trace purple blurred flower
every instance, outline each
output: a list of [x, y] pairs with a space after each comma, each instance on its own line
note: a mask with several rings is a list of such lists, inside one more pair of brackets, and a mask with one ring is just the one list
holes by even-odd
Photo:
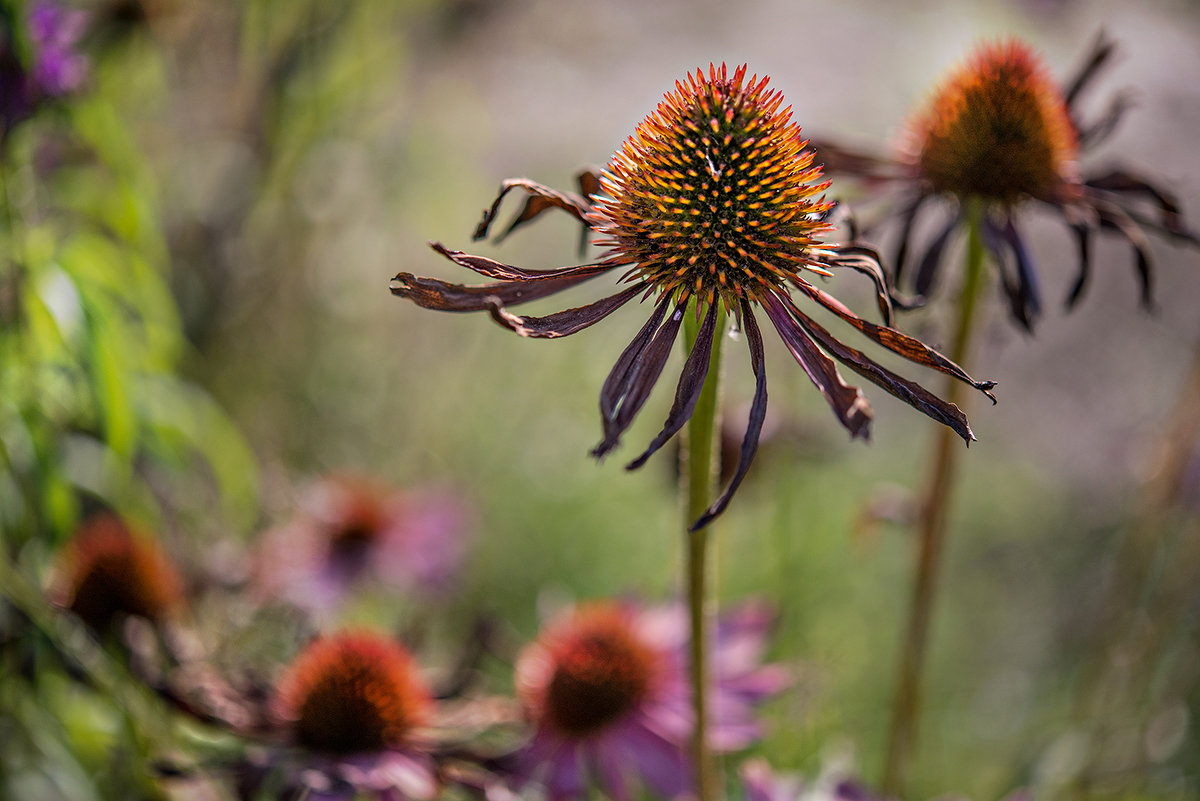
[[31, 76], [36, 93], [51, 97], [57, 97], [78, 90], [89, 72], [87, 59], [75, 49], [88, 21], [86, 13], [79, 10], [69, 10], [47, 0], [40, 0], [29, 15], [29, 36], [34, 55]]
[[276, 722], [290, 747], [275, 749], [242, 771], [239, 793], [245, 799], [257, 799], [284, 788], [280, 798], [305, 798], [314, 801], [350, 801], [361, 798], [395, 801], [432, 798], [438, 791], [435, 765], [423, 731], [434, 711], [434, 702], [414, 660], [403, 647], [386, 636], [365, 632], [343, 632], [315, 639], [288, 667], [277, 684], [272, 706]]
[[[756, 758], [743, 763], [739, 770], [744, 801], [887, 801], [885, 797], [870, 790], [858, 780], [848, 776], [843, 768], [832, 766], [813, 781], [806, 783], [796, 774], [776, 774], [764, 759]], [[1005, 797], [1004, 801], [1032, 801], [1028, 790], [1020, 789]], [[943, 801], [950, 801], [959, 797], [943, 797]]]
[[87, 77], [88, 61], [76, 48], [86, 24], [86, 13], [78, 10], [69, 10], [47, 0], [38, 0], [26, 20], [25, 34], [31, 53], [31, 62], [28, 67], [19, 56], [17, 26], [11, 12], [0, 9], [0, 134], [7, 135], [16, 125], [32, 116], [43, 101], [65, 95], [78, 89]]
[[[645, 609], [630, 603], [598, 602], [579, 606], [547, 626], [536, 641], [525, 649], [517, 664], [515, 681], [522, 706], [535, 731], [529, 743], [515, 756], [514, 784], [542, 783], [549, 801], [564, 801], [585, 796], [590, 782], [618, 801], [632, 798], [643, 784], [660, 797], [673, 798], [690, 790], [691, 770], [685, 747], [693, 727], [686, 670], [687, 622], [681, 605]], [[760, 664], [771, 616], [764, 605], [747, 604], [719, 619], [713, 645], [710, 736], [714, 751], [731, 751], [751, 745], [762, 733], [751, 707], [782, 688], [789, 679], [780, 666]]]
[[776, 774], [764, 759], [759, 758], [745, 762], [739, 770], [745, 801], [885, 801], [884, 797], [870, 791], [859, 781], [841, 775], [840, 771], [835, 770], [807, 784], [796, 774]]
[[289, 524], [266, 534], [258, 570], [261, 590], [305, 608], [324, 611], [332, 607], [360, 582], [376, 581], [389, 588], [417, 591], [429, 595], [444, 595], [453, 589], [466, 551], [469, 514], [465, 504], [444, 490], [402, 492], [386, 488], [367, 479], [342, 476], [323, 479], [308, 493], [299, 516]]

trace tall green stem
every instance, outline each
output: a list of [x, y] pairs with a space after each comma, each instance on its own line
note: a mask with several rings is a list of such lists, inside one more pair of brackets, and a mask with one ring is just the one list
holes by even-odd
[[[946, 531], [946, 523], [955, 480], [960, 449], [956, 435], [949, 427], [939, 427], [935, 433], [930, 472], [918, 506], [918, 537], [915, 581], [910, 602], [907, 629], [898, 669], [883, 784], [884, 795], [899, 798], [906, 782], [909, 763], [914, 752], [921, 701], [921, 683]], [[978, 197], [967, 200], [968, 239], [965, 276], [958, 302], [958, 316], [949, 356], [955, 363], [964, 364], [970, 348], [983, 269], [984, 249], [981, 233], [983, 207]], [[962, 382], [950, 380], [944, 398], [962, 407], [964, 394]]]
[[[685, 495], [684, 527], [687, 544], [686, 574], [690, 629], [690, 675], [695, 723], [692, 742], [697, 796], [698, 801], [713, 801], [715, 789], [715, 771], [707, 744], [708, 672], [708, 606], [707, 602], [708, 546], [713, 525], [689, 532], [690, 525], [704, 514], [713, 497], [719, 469], [717, 439], [721, 348], [725, 318], [724, 312], [719, 310], [707, 377], [687, 428], [687, 442], [682, 457], [683, 491]], [[689, 354], [695, 345], [701, 326], [694, 302], [688, 309], [684, 322], [685, 344]]]

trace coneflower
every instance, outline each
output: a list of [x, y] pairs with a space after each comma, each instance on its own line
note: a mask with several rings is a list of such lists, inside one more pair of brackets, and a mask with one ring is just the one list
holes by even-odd
[[267, 596], [281, 598], [308, 610], [325, 613], [336, 607], [350, 592], [365, 585], [429, 596], [445, 595], [454, 585], [466, 552], [470, 515], [465, 502], [446, 489], [422, 488], [402, 491], [365, 477], [346, 474], [326, 477], [314, 483], [304, 494], [300, 507], [289, 522], [264, 534], [256, 569], [258, 589]]
[[[687, 668], [688, 626], [682, 605], [643, 608], [631, 603], [597, 601], [571, 609], [547, 626], [520, 655], [515, 675], [518, 697], [535, 732], [530, 741], [516, 756], [515, 781], [519, 787], [532, 781], [542, 784], [548, 798], [564, 800], [585, 796], [590, 785], [617, 799], [636, 797], [638, 789], [649, 789], [658, 797], [673, 798], [692, 787], [691, 768], [685, 749], [693, 726]], [[730, 751], [748, 747], [762, 734], [753, 707], [786, 685], [787, 675], [779, 666], [761, 664], [771, 615], [763, 604], [752, 603], [733, 608], [718, 620], [713, 648], [711, 690], [715, 712], [710, 742], [716, 751]]]
[[[896, 155], [891, 158], [850, 149], [831, 140], [812, 143], [829, 175], [858, 177], [880, 188], [892, 187], [898, 196], [895, 212], [882, 219], [895, 219], [900, 229], [895, 256], [891, 261], [897, 286], [923, 296], [933, 293], [939, 281], [943, 256], [955, 233], [965, 228], [969, 198], [978, 198], [984, 207], [980, 223], [984, 246], [994, 259], [1013, 320], [1031, 330], [1043, 306], [1034, 258], [1018, 228], [1018, 215], [1026, 206], [1039, 204], [1057, 211], [1071, 229], [1078, 247], [1078, 272], [1065, 300], [1069, 309], [1080, 299], [1091, 275], [1093, 234], [1099, 230], [1113, 232], [1132, 245], [1143, 305], [1152, 303], [1153, 262], [1146, 230], [1161, 232], [1181, 241], [1198, 244], [1195, 234], [1185, 226], [1177, 200], [1150, 179], [1124, 168], [1089, 171], [1080, 164], [1080, 156], [1112, 133], [1125, 108], [1121, 98], [1114, 99], [1107, 114], [1090, 123], [1081, 120], [1075, 103], [1113, 53], [1113, 44], [1101, 38], [1076, 76], [1063, 87], [1055, 83], [1039, 55], [1025, 42], [1013, 39], [982, 45], [938, 84], [928, 102], [912, 117]], [[912, 234], [920, 217], [939, 199], [949, 202], [954, 213], [935, 232], [918, 259], [910, 261]]]
[[[438, 254], [495, 282], [467, 287], [401, 272], [392, 281], [391, 292], [427, 308], [444, 311], [488, 311], [497, 322], [524, 337], [558, 339], [592, 326], [636, 298], [654, 302], [650, 318], [618, 358], [600, 392], [603, 436], [592, 452], [598, 458], [614, 449], [657, 383], [689, 308], [702, 322], [678, 383], [674, 403], [660, 433], [627, 467], [638, 468], [682, 428], [694, 412], [707, 378], [720, 312], [735, 315], [749, 348], [756, 389], [736, 469], [723, 492], [693, 524], [701, 528], [725, 509], [755, 455], [767, 401], [763, 341], [755, 311], [762, 309], [791, 353], [853, 436], [867, 437], [871, 415], [866, 397], [840, 377], [835, 360], [970, 440], [974, 437], [962, 412], [915, 383], [902, 378], [838, 339], [795, 304], [793, 291], [823, 307], [869, 339], [911, 361], [941, 371], [986, 392], [993, 384], [973, 381], [961, 368], [920, 342], [890, 327], [888, 294], [876, 255], [869, 249], [823, 242], [832, 229], [825, 217], [832, 207], [823, 194], [829, 186], [777, 91], [741, 66], [730, 76], [724, 65], [691, 74], [641, 123], [599, 176], [585, 174], [584, 195], [556, 191], [524, 179], [507, 181], [476, 231], [476, 239], [486, 236], [503, 196], [517, 188], [531, 196], [507, 232], [554, 207], [569, 212], [591, 229], [606, 252], [596, 263], [551, 270], [529, 270], [433, 244]], [[875, 279], [884, 325], [865, 321], [808, 279], [847, 267]], [[541, 317], [514, 315], [511, 306], [542, 298], [614, 270], [621, 270], [622, 290], [591, 304]]]
[[291, 790], [326, 799], [380, 798], [430, 798], [437, 792], [435, 770], [421, 729], [429, 724], [433, 711], [432, 695], [407, 649], [385, 636], [363, 631], [349, 631], [324, 636], [313, 641], [287, 667], [276, 686], [272, 709], [291, 750], [275, 753], [269, 767], [255, 776], [256, 783], [280, 781]]
[[57, 602], [77, 615], [95, 631], [106, 634], [123, 616], [137, 616], [161, 623], [177, 610], [183, 598], [182, 581], [178, 572], [159, 544], [143, 534], [133, 532], [122, 519], [113, 513], [103, 512], [90, 517], [82, 523], [66, 546], [60, 558], [59, 573], [54, 593]]
[[[1083, 123], [1074, 105], [1114, 50], [1102, 37], [1075, 78], [1060, 90], [1032, 47], [1016, 39], [982, 45], [936, 87], [928, 103], [913, 116], [899, 154], [893, 159], [850, 150], [831, 142], [815, 143], [818, 156], [831, 174], [857, 176], [876, 189], [893, 188], [898, 198], [894, 214], [885, 209], [880, 221], [898, 223], [899, 235], [894, 264], [894, 283], [923, 299], [935, 292], [943, 271], [943, 255], [957, 232], [967, 234], [966, 257], [949, 357], [967, 365], [987, 256], [994, 263], [1012, 320], [1031, 332], [1043, 305], [1034, 257], [1018, 227], [1018, 217], [1031, 205], [1043, 205], [1059, 213], [1074, 234], [1078, 250], [1078, 272], [1065, 300], [1068, 309], [1079, 300], [1091, 274], [1092, 239], [1096, 231], [1113, 231], [1132, 245], [1143, 305], [1150, 306], [1153, 272], [1147, 228], [1196, 245], [1197, 237], [1185, 227], [1176, 199], [1147, 179], [1122, 168], [1087, 174], [1079, 164], [1079, 154], [1110, 134], [1125, 108], [1119, 98], [1097, 122]], [[889, 794], [899, 793], [915, 737], [923, 663], [956, 468], [956, 454], [941, 431], [936, 435], [928, 477], [918, 504], [919, 547], [908, 627], [900, 665], [884, 789]], [[939, 201], [951, 208], [949, 219], [935, 232], [911, 271], [908, 257], [913, 231], [923, 212]], [[956, 385], [946, 390], [949, 400], [957, 399]], [[868, 230], [878, 221], [867, 219]]]

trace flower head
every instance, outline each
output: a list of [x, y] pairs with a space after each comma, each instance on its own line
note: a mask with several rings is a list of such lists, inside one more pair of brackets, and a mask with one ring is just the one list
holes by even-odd
[[805, 267], [822, 272], [819, 238], [833, 228], [823, 218], [832, 207], [821, 194], [827, 187], [797, 126], [790, 119], [790, 109], [780, 109], [782, 94], [767, 88], [767, 80], [744, 82], [744, 67], [730, 81], [724, 72], [695, 73], [648, 116], [611, 160], [608, 172], [599, 177], [602, 193], [589, 217], [611, 259], [634, 265], [626, 280], [644, 283], [655, 294], [682, 300], [694, 295], [711, 305], [719, 299], [727, 311], [737, 311], [743, 298], [761, 302], [767, 293], [783, 290]]
[[112, 513], [100, 513], [89, 518], [81, 524], [64, 551], [58, 588], [55, 593], [60, 604], [76, 614], [96, 632], [105, 632], [122, 616], [139, 616], [155, 622], [163, 621], [178, 607], [182, 599], [182, 581], [176, 569], [156, 542], [131, 531], [122, 519]]
[[88, 74], [88, 61], [76, 48], [85, 28], [87, 17], [84, 11], [67, 9], [49, 0], [38, 0], [29, 16], [29, 37], [35, 54], [30, 75], [37, 93], [49, 97], [57, 97], [75, 91], [81, 87]]
[[[754, 310], [763, 309], [786, 345], [852, 435], [866, 437], [872, 413], [864, 395], [840, 377], [834, 359], [970, 440], [974, 438], [960, 410], [839, 341], [795, 304], [790, 293], [795, 289], [889, 351], [987, 390], [993, 385], [972, 380], [962, 369], [920, 342], [889, 327], [891, 308], [881, 266], [871, 249], [825, 243], [829, 205], [824, 199], [825, 182], [779, 93], [741, 66], [730, 75], [724, 65], [691, 74], [639, 125], [601, 174], [586, 172], [580, 176], [581, 194], [559, 192], [523, 179], [506, 181], [476, 231], [476, 238], [485, 237], [505, 195], [516, 188], [529, 194], [523, 209], [501, 237], [552, 208], [563, 210], [580, 220], [606, 250], [599, 262], [552, 270], [527, 270], [433, 244], [438, 253], [494, 282], [466, 287], [400, 272], [392, 281], [392, 292], [424, 307], [445, 311], [489, 311], [496, 322], [524, 337], [555, 338], [574, 334], [597, 323], [636, 297], [654, 300], [651, 317], [620, 356], [600, 391], [603, 437], [592, 453], [599, 458], [613, 450], [647, 399], [662, 372], [689, 307], [702, 319], [695, 345], [687, 357], [666, 423], [645, 451], [627, 466], [635, 470], [676, 434], [690, 418], [706, 379], [721, 309], [738, 317], [749, 348], [756, 389], [736, 469], [724, 491], [694, 526], [701, 527], [725, 509], [753, 460], [767, 405], [763, 341]], [[627, 287], [592, 304], [540, 317], [514, 315], [508, 308], [552, 294], [618, 268]], [[827, 276], [836, 268], [850, 268], [874, 279], [884, 326], [865, 321], [805, 277], [805, 273]]]
[[1062, 176], [1071, 174], [1076, 151], [1075, 130], [1061, 94], [1032, 48], [1017, 40], [983, 46], [941, 84], [914, 126], [919, 142], [917, 161], [920, 173], [935, 191], [965, 197], [976, 195], [1010, 204], [1025, 196], [1038, 197], [1050, 194]]
[[[1112, 54], [1114, 46], [1102, 37], [1076, 75], [1063, 89], [1054, 83], [1036, 51], [1016, 39], [981, 46], [937, 86], [928, 104], [913, 117], [902, 152], [893, 159], [847, 149], [829, 141], [814, 144], [826, 170], [900, 188], [898, 248], [892, 261], [897, 285], [905, 286], [907, 275], [918, 298], [931, 294], [938, 282], [943, 253], [965, 218], [965, 200], [977, 196], [987, 204], [982, 227], [984, 243], [999, 268], [1000, 281], [1014, 321], [1029, 331], [1042, 308], [1035, 260], [1017, 226], [1017, 211], [1034, 200], [1058, 211], [1075, 236], [1079, 259], [1078, 275], [1065, 300], [1069, 309], [1079, 300], [1091, 274], [1091, 241], [1096, 230], [1114, 232], [1132, 246], [1144, 305], [1151, 304], [1152, 260], [1146, 229], [1161, 232], [1182, 241], [1200, 245], [1200, 241], [1185, 225], [1176, 199], [1148, 179], [1124, 168], [1087, 173], [1078, 162], [1079, 156], [1112, 133], [1126, 106], [1119, 95], [1101, 117], [1087, 124], [1080, 118], [1074, 104]], [[911, 273], [908, 259], [913, 229], [930, 199], [949, 199], [954, 212], [930, 240]]]
[[[597, 602], [577, 607], [552, 623], [521, 654], [515, 674], [518, 697], [536, 732], [517, 757], [516, 783], [541, 780], [550, 799], [581, 797], [589, 780], [616, 799], [627, 799], [641, 783], [663, 797], [674, 797], [687, 789], [690, 775], [684, 748], [692, 726], [688, 684], [685, 675], [687, 634], [686, 621], [679, 606], [645, 609], [628, 604]], [[781, 668], [760, 664], [770, 616], [762, 605], [748, 604], [720, 620], [714, 644], [712, 746], [725, 752], [749, 746], [761, 734], [752, 707], [784, 686], [787, 679]]]
[[406, 650], [393, 641], [367, 633], [343, 633], [314, 640], [291, 664], [277, 685], [276, 710], [280, 718], [291, 725], [296, 743], [312, 750], [335, 754], [370, 752], [404, 745], [414, 731], [427, 722], [431, 700], [429, 691], [418, 674], [413, 660]]
[[277, 594], [302, 607], [323, 610], [335, 606], [354, 586], [371, 579], [389, 588], [402, 588], [430, 594], [442, 594], [452, 587], [463, 561], [467, 540], [468, 514], [464, 504], [445, 490], [401, 492], [365, 478], [343, 475], [327, 477], [316, 483], [306, 495], [304, 504], [294, 521], [265, 535], [258, 573], [261, 589], [270, 594]]
[[[410, 654], [399, 644], [383, 636], [365, 632], [344, 632], [318, 638], [299, 654], [277, 682], [272, 709], [298, 753], [276, 753], [270, 769], [284, 771], [285, 784], [320, 798], [351, 799], [366, 796], [384, 799], [433, 797], [436, 787], [433, 764], [420, 732], [430, 719], [434, 701]], [[267, 771], [254, 772], [252, 784], [264, 781]]]
[[66, 9], [49, 0], [39, 0], [32, 8], [22, 29], [32, 57], [27, 62], [20, 57], [14, 13], [9, 8], [0, 9], [0, 135], [5, 135], [21, 122], [32, 116], [40, 104], [49, 99], [63, 96], [79, 89], [87, 77], [88, 59], [76, 50], [86, 22], [86, 12]]

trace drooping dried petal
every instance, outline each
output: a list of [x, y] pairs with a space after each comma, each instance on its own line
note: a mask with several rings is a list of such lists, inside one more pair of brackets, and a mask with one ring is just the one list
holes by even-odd
[[766, 297], [764, 304], [768, 315], [787, 348], [828, 402], [838, 419], [850, 432], [853, 437], [868, 438], [871, 413], [869, 404], [859, 389], [845, 384], [831, 359], [819, 350], [810, 338], [792, 320], [782, 301], [772, 295]]
[[698, 332], [696, 341], [684, 365], [677, 388], [675, 399], [663, 428], [643, 453], [626, 466], [629, 471], [639, 468], [691, 418], [707, 377], [712, 351], [718, 308], [716, 304], [711, 303]]
[[704, 527], [724, 511], [747, 473], [757, 451], [767, 407], [767, 391], [763, 340], [751, 306], [747, 300], [743, 298], [741, 310], [756, 386], [747, 424], [734, 474], [720, 496], [691, 527], [690, 531], [696, 531]]
[[[587, 222], [585, 216], [592, 208], [591, 203], [586, 196], [552, 189], [524, 178], [505, 179], [491, 206], [483, 212], [483, 216], [472, 237], [477, 241], [486, 237], [504, 198], [514, 188], [522, 189], [529, 195], [521, 211], [505, 229], [494, 240], [499, 243], [517, 228], [537, 217], [545, 211], [556, 208], [566, 211], [586, 226]], [[586, 180], [590, 186], [593, 179], [584, 179], [581, 174], [580, 179], [581, 186]]]
[[524, 337], [552, 339], [571, 335], [600, 321], [644, 291], [642, 287], [636, 285], [609, 297], [585, 306], [570, 309], [543, 317], [523, 316], [514, 315], [504, 310], [502, 305], [498, 303], [491, 307], [492, 316], [498, 323]]

